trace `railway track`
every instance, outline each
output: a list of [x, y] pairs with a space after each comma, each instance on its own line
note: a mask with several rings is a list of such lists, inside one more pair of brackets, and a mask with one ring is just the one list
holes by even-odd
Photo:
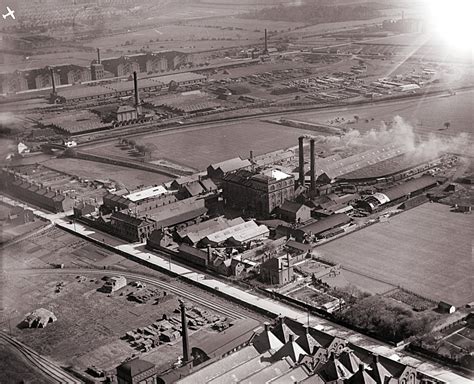
[[27, 360], [46, 375], [52, 382], [62, 384], [82, 384], [82, 381], [68, 373], [54, 363], [39, 354], [27, 346], [9, 336], [0, 330], [0, 339], [14, 348]]
[[14, 273], [33, 274], [58, 274], [81, 275], [109, 275], [107, 276], [121, 275], [130, 280], [138, 280], [147, 284], [164, 289], [166, 291], [177, 295], [202, 306], [226, 316], [231, 319], [238, 319], [253, 318], [249, 312], [237, 309], [235, 304], [231, 305], [227, 305], [219, 303], [214, 303], [207, 299], [202, 297], [197, 293], [191, 292], [193, 287], [189, 286], [185, 288], [176, 287], [171, 283], [161, 281], [157, 278], [152, 277], [135, 273], [115, 270], [109, 270], [71, 269], [30, 269], [26, 270], [15, 270]]

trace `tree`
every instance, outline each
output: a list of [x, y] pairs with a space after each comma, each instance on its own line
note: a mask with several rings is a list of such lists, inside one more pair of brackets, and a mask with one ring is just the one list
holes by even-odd
[[358, 115], [354, 115], [354, 120], [355, 118], [356, 124], [359, 120], [359, 116]]
[[449, 129], [451, 125], [451, 123], [449, 122], [445, 122], [444, 125], [445, 129]]

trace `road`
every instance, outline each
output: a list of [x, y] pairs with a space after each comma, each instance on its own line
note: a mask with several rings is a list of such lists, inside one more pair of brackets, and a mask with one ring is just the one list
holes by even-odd
[[5, 333], [0, 330], [0, 340], [14, 348], [28, 361], [33, 365], [43, 372], [45, 376], [49, 378], [53, 383], [66, 384], [82, 384], [83, 382], [66, 372], [60, 367], [46, 358], [42, 356], [27, 346], [18, 341], [17, 341]]

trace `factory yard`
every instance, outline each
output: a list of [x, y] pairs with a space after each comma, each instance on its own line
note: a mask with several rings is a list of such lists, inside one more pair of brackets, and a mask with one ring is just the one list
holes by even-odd
[[[255, 119], [238, 122], [233, 122], [209, 125], [209, 126], [175, 132], [155, 134], [133, 137], [137, 143], [152, 143], [157, 147], [152, 156], [156, 158], [164, 158], [183, 165], [203, 170], [211, 164], [226, 160], [233, 157], [242, 156], [248, 158], [250, 149], [254, 151], [254, 156], [282, 148], [294, 146], [298, 136], [307, 132], [300, 129], [284, 127]], [[120, 148], [116, 140], [105, 143], [95, 144], [82, 149], [89, 152], [105, 155], [127, 156], [128, 151]]]
[[[2, 250], [2, 278], [3, 304], [0, 313], [0, 329], [6, 332], [10, 330], [15, 338], [63, 366], [71, 366], [82, 371], [93, 365], [101, 369], [112, 369], [126, 358], [142, 351], [124, 335], [128, 332], [135, 332], [137, 328], [150, 326], [165, 314], [169, 317], [180, 318], [174, 311], [178, 306], [179, 295], [170, 290], [165, 298], [161, 294], [169, 288], [155, 287], [148, 280], [153, 277], [165, 285], [171, 283], [175, 289], [189, 292], [189, 287], [181, 282], [108, 251], [57, 228], [51, 228]], [[210, 326], [216, 318], [220, 321], [227, 316], [193, 302], [183, 295], [191, 319], [200, 318], [192, 314], [194, 308], [205, 314], [203, 318], [212, 320], [206, 324], [192, 327], [189, 340], [197, 342], [210, 337], [215, 333]], [[158, 368], [167, 368], [182, 354], [180, 338], [171, 342], [164, 343], [145, 352], [148, 360], [155, 362]], [[134, 280], [127, 278], [127, 286], [112, 294], [97, 291], [104, 283], [104, 276], [118, 276], [131, 271], [144, 276], [143, 289], [130, 285]], [[22, 329], [18, 326], [26, 314], [39, 308], [46, 308], [55, 314], [57, 321], [41, 329]], [[156, 301], [156, 295], [143, 304], [131, 299], [128, 294], [143, 292], [148, 289], [159, 292], [162, 300]], [[217, 307], [224, 303], [223, 299], [194, 291], [201, 298], [207, 297]], [[242, 318], [244, 312], [236, 307], [235, 317], [229, 319]], [[62, 263], [66, 269], [51, 269]], [[17, 274], [15, 269], [31, 269]], [[67, 272], [66, 268], [75, 268], [75, 272]], [[108, 269], [102, 273], [101, 269]]]
[[161, 184], [169, 180], [170, 178], [160, 174], [121, 166], [79, 159], [63, 158], [59, 162], [56, 158], [42, 163], [52, 169], [92, 181], [97, 179], [104, 180], [104, 179], [116, 182], [130, 189], [134, 189], [141, 185], [157, 184]]
[[471, 215], [451, 212], [449, 206], [433, 203], [425, 204], [395, 216], [386, 222], [376, 224], [316, 248], [317, 253], [329, 260], [342, 264], [342, 266], [366, 276], [375, 277], [392, 284], [397, 285], [433, 300], [444, 300], [456, 306], [461, 306], [473, 300], [471, 287], [472, 265], [471, 239], [474, 227]]

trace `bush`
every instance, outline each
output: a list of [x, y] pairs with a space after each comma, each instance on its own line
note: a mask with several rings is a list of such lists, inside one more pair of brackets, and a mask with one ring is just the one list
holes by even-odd
[[348, 309], [336, 314], [338, 319], [365, 331], [390, 341], [398, 342], [410, 337], [424, 334], [430, 330], [436, 316], [415, 316], [413, 312], [407, 309], [392, 303], [382, 297], [376, 296], [371, 296], [361, 300]]

